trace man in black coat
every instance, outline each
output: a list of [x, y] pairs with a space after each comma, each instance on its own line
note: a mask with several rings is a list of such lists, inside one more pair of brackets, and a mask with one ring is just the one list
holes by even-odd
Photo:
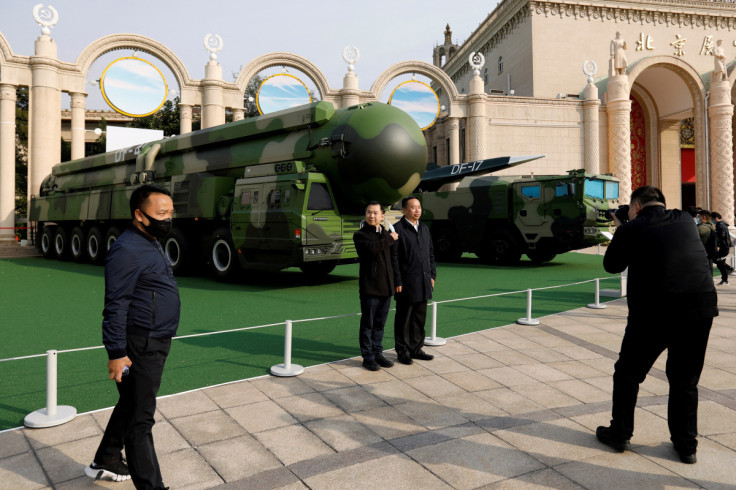
[[436, 276], [436, 270], [431, 235], [426, 225], [419, 221], [422, 211], [421, 204], [417, 198], [410, 197], [402, 199], [402, 212], [404, 217], [394, 225], [399, 237], [397, 249], [399, 268], [399, 281], [396, 285], [396, 309], [394, 330], [395, 338], [395, 347], [399, 362], [410, 365], [413, 359], [432, 361], [433, 356], [424, 352], [422, 348], [424, 344], [427, 301], [431, 299]]
[[398, 267], [394, 243], [399, 237], [397, 233], [384, 230], [380, 225], [384, 218], [383, 206], [375, 200], [366, 206], [365, 223], [360, 230], [354, 233], [353, 239], [359, 259], [359, 286], [361, 309], [359, 337], [360, 347], [363, 358], [363, 366], [370, 371], [376, 371], [381, 367], [390, 367], [394, 364], [382, 355], [383, 348], [382, 343], [386, 321], [397, 278]]
[[[171, 340], [176, 334], [180, 316], [180, 301], [178, 287], [170, 264], [158, 240], [165, 237], [171, 231], [174, 206], [168, 190], [154, 185], [143, 185], [133, 192], [130, 199], [131, 225], [115, 242], [108, 252], [105, 267], [105, 304], [102, 323], [103, 343], [107, 351], [109, 378], [115, 380], [119, 399], [112, 413], [92, 463], [85, 468], [85, 474], [97, 480], [123, 481], [132, 477], [136, 489], [165, 489], [155, 450], [152, 433], [156, 403], [156, 396], [160, 386], [165, 362], [170, 350]], [[125, 447], [128, 467], [123, 460], [121, 453]]]
[[735, 271], [731, 266], [726, 263], [726, 257], [728, 256], [732, 241], [728, 229], [729, 225], [723, 220], [721, 214], [713, 211], [711, 215], [715, 222], [715, 226], [717, 238], [718, 246], [717, 254], [715, 259], [717, 268], [721, 272], [722, 278], [718, 285], [729, 285], [728, 276]]
[[696, 462], [698, 386], [713, 318], [718, 315], [716, 293], [705, 249], [690, 215], [679, 210], [666, 210], [664, 197], [659, 189], [646, 185], [632, 192], [628, 222], [622, 224], [615, 218], [618, 227], [604, 258], [604, 268], [611, 273], [619, 273], [629, 267], [627, 298], [629, 310], [628, 320], [613, 378], [613, 397], [611, 427], [598, 427], [596, 434], [599, 440], [619, 451], [631, 448], [630, 441], [634, 428], [634, 414], [639, 386], [660, 354], [667, 348], [666, 374], [669, 381], [668, 423], [672, 442], [682, 462], [691, 464]]

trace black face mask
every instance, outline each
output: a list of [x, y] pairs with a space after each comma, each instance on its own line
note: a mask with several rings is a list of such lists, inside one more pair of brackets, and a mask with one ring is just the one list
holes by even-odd
[[147, 233], [156, 238], [159, 239], [166, 237], [171, 231], [172, 227], [172, 219], [168, 218], [163, 220], [158, 220], [150, 216], [141, 210], [141, 213], [149, 220], [150, 224], [148, 225], [141, 223]]

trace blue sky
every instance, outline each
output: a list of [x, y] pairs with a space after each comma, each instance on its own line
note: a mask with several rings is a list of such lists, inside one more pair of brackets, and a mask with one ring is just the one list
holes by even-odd
[[[497, 5], [495, 0], [465, 0], [452, 9], [447, 1], [429, 0], [375, 0], [369, 3], [346, 0], [316, 0], [309, 2], [290, 0], [259, 2], [248, 0], [97, 0], [52, 0], [50, 4], [59, 12], [59, 21], [52, 31], [60, 60], [73, 62], [87, 45], [103, 36], [115, 33], [133, 33], [147, 36], [164, 44], [178, 55], [193, 78], [203, 78], [208, 55], [203, 45], [204, 36], [210, 33], [222, 36], [224, 46], [218, 57], [225, 81], [232, 81], [242, 67], [258, 56], [275, 51], [291, 52], [307, 58], [322, 71], [333, 88], [340, 88], [347, 69], [342, 57], [343, 47], [354, 44], [360, 51], [360, 59], [355, 65], [361, 89], [367, 90], [381, 73], [394, 63], [410, 60], [432, 62], [432, 47], [444, 41], [443, 32], [447, 22], [452, 26], [454, 42], [463, 42]], [[0, 30], [15, 54], [30, 56], [41, 30], [32, 17], [33, 7], [42, 0], [3, 0]], [[132, 56], [132, 51], [116, 51], [100, 62], [106, 65], [115, 57]], [[89, 108], [96, 108], [92, 92], [100, 89], [90, 86]]]

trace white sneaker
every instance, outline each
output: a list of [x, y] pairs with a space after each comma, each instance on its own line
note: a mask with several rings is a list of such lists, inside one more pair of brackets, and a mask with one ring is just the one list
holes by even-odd
[[93, 462], [87, 467], [85, 467], [85, 473], [87, 476], [96, 480], [103, 480], [119, 482], [125, 481], [131, 478], [127, 465], [122, 461], [118, 462], [120, 463], [112, 464], [99, 465]]

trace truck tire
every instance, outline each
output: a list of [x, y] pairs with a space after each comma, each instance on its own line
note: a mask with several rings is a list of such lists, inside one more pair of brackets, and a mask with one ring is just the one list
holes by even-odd
[[54, 251], [58, 260], [65, 260], [68, 258], [70, 246], [69, 234], [65, 228], [61, 226], [57, 226], [54, 234], [53, 245]]
[[53, 246], [55, 231], [55, 227], [51, 226], [47, 226], [43, 228], [40, 240], [40, 249], [42, 254], [45, 258], [50, 259], [55, 258], [55, 254]]
[[190, 261], [190, 248], [187, 240], [182, 232], [175, 227], [166, 238], [163, 247], [164, 253], [169, 261], [174, 272], [175, 273], [180, 273], [186, 270], [187, 266]]
[[502, 230], [491, 233], [484, 242], [484, 250], [478, 256], [487, 263], [497, 265], [513, 265], [519, 262], [521, 256], [521, 252], [516, 240], [511, 233], [505, 230]]
[[73, 261], [78, 262], [83, 261], [86, 257], [86, 247], [85, 249], [86, 242], [84, 233], [81, 227], [77, 226], [72, 229], [70, 240], [70, 254]]
[[437, 261], [444, 262], [454, 262], [459, 260], [462, 255], [462, 251], [457, 241], [457, 234], [448, 226], [444, 226], [431, 230], [431, 233], [433, 242], [434, 256]]
[[330, 261], [326, 262], [308, 262], [301, 265], [300, 266], [301, 271], [306, 274], [312, 276], [325, 276], [332, 272], [336, 268], [337, 262], [335, 261]]
[[210, 265], [210, 269], [214, 277], [219, 280], [227, 280], [232, 279], [240, 268], [237, 256], [233, 245], [230, 231], [226, 228], [220, 228], [213, 233], [210, 243], [208, 262]]
[[121, 233], [118, 227], [112, 225], [108, 230], [105, 236], [105, 246], [104, 250], [106, 254], [110, 249], [113, 243], [117, 240]]
[[105, 253], [104, 243], [102, 234], [100, 230], [97, 226], [92, 226], [87, 234], [86, 247], [87, 255], [91, 262], [96, 263], [100, 263], [104, 259]]
[[549, 250], [545, 249], [536, 249], [532, 250], [527, 250], [526, 254], [532, 262], [537, 263], [541, 263], [548, 262], [555, 258], [557, 254], [553, 253]]

